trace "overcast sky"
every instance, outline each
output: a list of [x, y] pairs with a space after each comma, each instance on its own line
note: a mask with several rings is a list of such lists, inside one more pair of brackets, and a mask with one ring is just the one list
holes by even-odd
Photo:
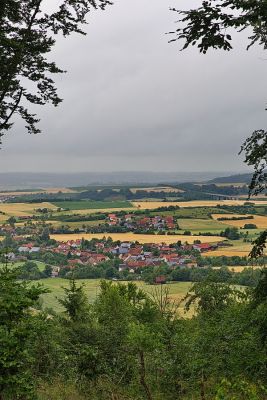
[[[42, 135], [30, 136], [23, 130], [23, 123], [17, 123], [3, 141], [0, 159], [1, 172], [10, 171], [141, 171], [239, 171], [246, 170], [238, 153], [241, 143], [255, 129], [266, 128], [266, 81], [267, 55], [258, 46], [246, 52], [246, 34], [239, 34], [234, 42], [236, 46], [232, 52], [212, 51], [205, 55], [200, 55], [195, 47], [180, 53], [178, 43], [168, 44], [169, 37], [164, 33], [175, 29], [176, 14], [168, 10], [170, 6], [184, 7], [194, 1], [162, 0], [114, 0], [115, 4], [104, 11], [90, 14], [86, 38], [78, 35], [59, 40], [52, 55], [56, 62], [69, 72], [56, 78], [60, 96], [65, 100], [58, 108], [47, 106], [38, 111], [42, 119], [41, 127], [43, 131]], [[46, 0], [52, 4], [55, 0]]]

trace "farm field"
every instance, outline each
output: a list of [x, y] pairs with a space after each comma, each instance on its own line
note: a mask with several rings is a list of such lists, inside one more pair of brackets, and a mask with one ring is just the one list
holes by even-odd
[[[261, 266], [254, 266], [250, 265], [248, 266], [229, 266], [228, 269], [232, 272], [238, 273], [243, 271], [244, 270], [249, 268], [253, 268], [253, 270], [259, 269], [263, 269], [262, 268]], [[213, 267], [213, 269], [217, 270], [221, 268], [222, 267]]]
[[[140, 209], [152, 209], [160, 207], [178, 206], [183, 207], [214, 207], [217, 205], [242, 205], [247, 201], [245, 200], [195, 200], [197, 201], [192, 201], [184, 202], [186, 201], [176, 202], [153, 202], [149, 201], [145, 202], [135, 201], [132, 202], [134, 206]], [[256, 205], [267, 205], [267, 201], [254, 201], [252, 202]]]
[[[200, 232], [201, 231], [212, 231], [214, 234], [214, 230], [219, 232], [225, 229], [225, 224], [223, 224], [219, 221], [214, 220], [210, 219], [184, 219], [180, 218], [179, 220], [178, 218], [178, 222], [180, 229]], [[222, 217], [222, 214], [220, 214], [220, 217]]]
[[[48, 202], [44, 202], [42, 203], [0, 203], [0, 211], [5, 213], [8, 217], [4, 219], [6, 219], [10, 216], [22, 216], [33, 215], [37, 212], [35, 210], [39, 208], [47, 208], [52, 210], [56, 210], [56, 207], [52, 204]], [[3, 217], [7, 217], [4, 214]]]
[[55, 188], [44, 188], [29, 190], [22, 191], [24, 190], [12, 191], [5, 191], [1, 192], [0, 190], [0, 196], [18, 196], [36, 194], [55, 194], [59, 192], [64, 193], [76, 193], [76, 191], [75, 190], [63, 187], [59, 187]]
[[[225, 225], [225, 224], [233, 226], [240, 228], [243, 228], [245, 224], [254, 224], [260, 229], [267, 229], [267, 216], [253, 215], [253, 219], [236, 220], [218, 221]], [[236, 214], [224, 214], [223, 216], [220, 214], [212, 214], [212, 218], [215, 220], [219, 220], [217, 219], [223, 217], [229, 218], [234, 217], [245, 217], [248, 215]]]
[[71, 210], [86, 210], [91, 209], [95, 210], [114, 209], [120, 209], [131, 208], [133, 207], [131, 203], [127, 201], [64, 201], [60, 202], [54, 202], [52, 203], [54, 207], [63, 208], [67, 208]]
[[207, 236], [197, 235], [193, 236], [185, 235], [161, 235], [139, 234], [130, 233], [111, 233], [89, 234], [83, 233], [75, 234], [54, 234], [50, 235], [51, 239], [54, 239], [58, 241], [62, 241], [75, 240], [84, 238], [85, 239], [90, 240], [94, 238], [101, 239], [105, 236], [106, 237], [111, 237], [114, 242], [118, 240], [123, 241], [137, 241], [141, 243], [162, 243], [171, 244], [179, 241], [185, 242], [192, 243], [196, 240], [200, 240], [202, 242], [217, 242], [223, 239], [219, 236]]
[[252, 248], [252, 244], [250, 243], [245, 243], [241, 240], [236, 240], [231, 242], [234, 245], [231, 247], [227, 247], [213, 251], [206, 252], [201, 255], [204, 256], [230, 256], [228, 257], [234, 256], [238, 256], [243, 257], [248, 256]]
[[[62, 298], [64, 292], [63, 287], [68, 287], [68, 280], [60, 278], [48, 278], [37, 281], [42, 284], [51, 291], [50, 293], [44, 294], [42, 297], [44, 303], [42, 304], [46, 307], [52, 308], [57, 311], [62, 311], [62, 306], [58, 303], [57, 298]], [[192, 285], [192, 282], [174, 282], [163, 286], [169, 288], [169, 293], [171, 298], [179, 303], [183, 299]], [[93, 302], [96, 298], [99, 291], [99, 286], [100, 280], [96, 279], [86, 279], [82, 280], [77, 280], [78, 284], [84, 284], [85, 290], [90, 302]], [[159, 286], [145, 284], [144, 282], [138, 282], [134, 282], [147, 293], [153, 293]], [[182, 303], [179, 311], [183, 314], [183, 305]]]

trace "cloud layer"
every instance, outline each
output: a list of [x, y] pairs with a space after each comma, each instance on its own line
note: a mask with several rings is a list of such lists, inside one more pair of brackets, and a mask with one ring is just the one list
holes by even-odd
[[[256, 47], [246, 52], [246, 33], [239, 34], [235, 39], [235, 50], [229, 53], [211, 51], [206, 55], [200, 55], [195, 47], [180, 53], [178, 44], [168, 44], [169, 37], [164, 33], [175, 28], [174, 22], [177, 16], [169, 10], [165, 0], [115, 0], [115, 4], [104, 12], [93, 13], [90, 17], [86, 37], [74, 36], [67, 39], [59, 39], [52, 56], [68, 73], [57, 78], [57, 86], [64, 101], [58, 108], [48, 107], [37, 110], [41, 117], [42, 134], [34, 137], [24, 133], [23, 124], [18, 121], [4, 140], [0, 158], [1, 171], [115, 171], [143, 170], [158, 171], [224, 171], [243, 170], [242, 158], [237, 156], [241, 143], [254, 129], [265, 128], [266, 114], [264, 110], [266, 98], [266, 86], [264, 82], [267, 62], [262, 50]], [[189, 2], [180, 1], [178, 6], [182, 7]], [[173, 0], [169, 6], [177, 6], [177, 1]]]

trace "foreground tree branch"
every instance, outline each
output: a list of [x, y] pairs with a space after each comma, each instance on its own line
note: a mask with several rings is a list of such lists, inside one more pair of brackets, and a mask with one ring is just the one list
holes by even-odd
[[63, 0], [55, 12], [48, 13], [43, 10], [44, 0], [1, 0], [0, 5], [0, 143], [3, 135], [11, 128], [14, 114], [19, 115], [26, 123], [26, 127], [29, 133], [37, 133], [41, 131], [37, 126], [38, 118], [28, 110], [29, 103], [37, 105], [44, 105], [51, 102], [56, 107], [62, 100], [58, 95], [52, 75], [65, 72], [46, 58], [51, 51], [56, 42], [56, 35], [61, 34], [66, 37], [72, 33], [86, 34], [81, 28], [86, 22], [86, 16], [93, 9], [100, 9], [104, 10], [106, 6], [113, 3], [108, 0]]
[[[174, 8], [171, 10], [182, 16], [178, 21], [179, 25], [178, 29], [170, 33], [173, 37], [169, 42], [183, 41], [182, 51], [191, 45], [198, 47], [199, 51], [205, 54], [210, 48], [217, 49], [222, 49], [228, 51], [232, 49], [232, 30], [239, 32], [249, 28], [252, 33], [248, 38], [247, 50], [256, 43], [267, 49], [267, 0], [204, 0], [199, 8], [187, 10], [178, 10]], [[255, 131], [245, 142], [241, 148], [240, 153], [245, 153], [245, 163], [254, 168], [253, 176], [249, 188], [249, 197], [266, 191], [267, 187], [267, 130], [260, 129]], [[250, 254], [251, 258], [257, 258], [263, 256], [267, 238], [267, 231], [264, 231], [254, 242], [253, 248]]]

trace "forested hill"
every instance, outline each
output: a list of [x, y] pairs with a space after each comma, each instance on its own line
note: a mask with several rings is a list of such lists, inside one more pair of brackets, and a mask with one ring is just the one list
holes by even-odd
[[219, 177], [213, 179], [209, 181], [207, 182], [211, 184], [227, 183], [240, 183], [249, 184], [252, 178], [252, 173], [248, 173], [244, 174], [238, 174], [229, 176]]

